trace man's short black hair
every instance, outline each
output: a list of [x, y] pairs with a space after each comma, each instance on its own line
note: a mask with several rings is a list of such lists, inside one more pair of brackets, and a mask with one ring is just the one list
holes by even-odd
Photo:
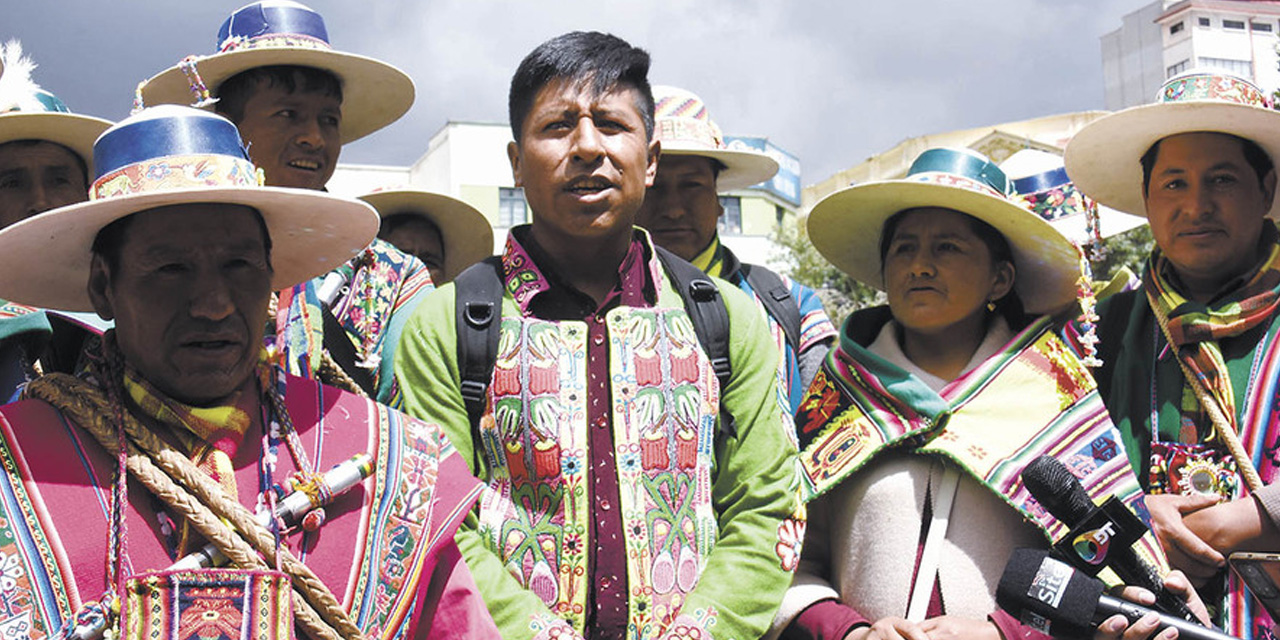
[[86, 160], [77, 152], [59, 143], [48, 140], [38, 139], [21, 139], [0, 143], [0, 150], [10, 145], [21, 148], [30, 148], [42, 143], [54, 145], [65, 150], [75, 159], [81, 174], [84, 178], [84, 183], [87, 191], [92, 179], [89, 175]]
[[435, 231], [436, 234], [440, 236], [443, 244], [443, 234], [437, 224], [428, 217], [416, 212], [408, 211], [406, 212], [398, 212], [381, 218], [380, 228], [377, 236], [381, 237], [392, 232], [408, 223], [415, 222], [419, 222], [426, 225]]
[[539, 92], [553, 81], [562, 80], [589, 90], [594, 97], [618, 88], [634, 88], [638, 95], [637, 108], [642, 116], [647, 140], [652, 140], [654, 126], [654, 101], [647, 77], [650, 61], [648, 53], [611, 34], [575, 31], [567, 33], [542, 43], [523, 59], [512, 78], [509, 94], [509, 117], [514, 139], [520, 143], [523, 125]]
[[[99, 231], [94, 240], [91, 249], [91, 254], [101, 256], [110, 271], [114, 273], [119, 270], [121, 249], [128, 230], [132, 223], [136, 219], [136, 215], [132, 214], [116, 220], [112, 222]], [[252, 212], [262, 234], [266, 254], [267, 264], [271, 265], [272, 240], [264, 219], [260, 212], [255, 208], [244, 206]]]
[[223, 82], [214, 92], [219, 101], [215, 104], [215, 110], [237, 124], [244, 117], [244, 106], [259, 86], [283, 88], [287, 93], [317, 93], [327, 96], [335, 96], [341, 103], [343, 96], [342, 83], [338, 77], [329, 71], [311, 67], [292, 65], [270, 65], [250, 69], [235, 75]]
[[[1204, 133], [1216, 133], [1241, 142], [1243, 155], [1246, 161], [1255, 172], [1260, 186], [1265, 178], [1274, 168], [1273, 160], [1257, 143], [1252, 140], [1224, 132], [1200, 132]], [[1148, 195], [1150, 179], [1158, 154], [1160, 145], [1164, 138], [1153, 144], [1143, 155], [1140, 160], [1143, 172], [1143, 193], [1144, 197]]]

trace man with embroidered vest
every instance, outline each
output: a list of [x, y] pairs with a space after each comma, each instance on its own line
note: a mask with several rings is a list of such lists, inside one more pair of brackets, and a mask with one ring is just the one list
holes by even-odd
[[[1280, 317], [1280, 244], [1273, 220], [1277, 214], [1275, 160], [1280, 157], [1280, 115], [1270, 108], [1270, 98], [1247, 81], [1217, 72], [1194, 72], [1169, 79], [1155, 104], [1129, 109], [1096, 121], [1077, 134], [1065, 152], [1066, 169], [1081, 189], [1102, 204], [1148, 218], [1156, 245], [1147, 261], [1141, 289], [1111, 296], [1098, 307], [1099, 391], [1122, 434], [1133, 465], [1149, 494], [1147, 501], [1155, 531], [1171, 561], [1201, 585], [1207, 603], [1221, 603], [1227, 632], [1243, 638], [1271, 638], [1271, 619], [1226, 568], [1225, 558], [1234, 551], [1280, 551], [1280, 500], [1275, 443], [1280, 434], [1280, 410], [1275, 401], [1280, 372]], [[1089, 320], [1085, 317], [1072, 337], [1080, 342]]]
[[454, 282], [428, 297], [411, 318], [395, 368], [407, 413], [441, 424], [488, 487], [478, 507], [456, 537], [505, 638], [756, 638], [765, 631], [787, 585], [802, 523], [788, 519], [796, 508], [793, 426], [779, 406], [774, 371], [778, 356], [754, 302], [727, 282], [716, 283], [728, 313], [732, 377], [722, 390], [689, 316], [646, 233], [634, 227], [636, 213], [658, 166], [659, 143], [652, 139], [652, 96], [647, 82], [648, 54], [609, 34], [574, 32], [544, 42], [523, 60], [512, 79], [509, 104], [514, 141], [508, 147], [515, 183], [525, 189], [533, 224], [513, 228], [502, 261], [501, 337], [482, 416], [473, 429], [461, 394]]
[[[189, 104], [195, 94], [198, 106], [211, 108], [236, 123], [256, 165], [263, 169], [267, 185], [322, 190], [334, 172], [342, 146], [392, 124], [412, 106], [415, 91], [412, 80], [399, 69], [383, 61], [331, 49], [322, 15], [292, 0], [263, 0], [238, 9], [220, 26], [217, 52], [206, 56], [192, 56], [148, 80], [140, 91], [145, 104]], [[403, 323], [433, 285], [426, 264], [377, 238], [363, 252], [323, 277], [279, 293], [274, 340], [290, 372], [351, 388], [357, 387], [383, 403], [392, 398], [393, 358]]]
[[[770, 179], [778, 171], [778, 163], [763, 153], [726, 148], [718, 126], [711, 120], [705, 105], [696, 94], [674, 87], [654, 86], [656, 137], [663, 149], [653, 186], [648, 189], [636, 223], [650, 232], [654, 242], [712, 275], [730, 281], [752, 296], [764, 311], [781, 357], [778, 377], [787, 400], [787, 411], [796, 412], [800, 399], [820, 367], [837, 334], [815, 291], [788, 278], [774, 275], [761, 265], [745, 264], [719, 240], [717, 223], [724, 212], [717, 192], [745, 188]], [[767, 273], [775, 285], [770, 291], [755, 291], [748, 274]], [[790, 308], [773, 310], [774, 301]]]
[[[21, 627], [32, 638], [73, 630], [87, 638], [107, 632], [135, 637], [174, 633], [177, 637], [285, 638], [296, 630], [312, 638], [498, 637], [451, 535], [482, 489], [438, 427], [400, 414], [364, 398], [284, 373], [263, 348], [262, 334], [269, 295], [341, 263], [372, 239], [379, 222], [366, 204], [307, 191], [261, 187], [232, 122], [188, 107], [162, 106], [142, 111], [105, 132], [94, 147], [98, 164], [89, 202], [59, 208], [0, 232], [0, 295], [38, 306], [87, 311], [115, 320], [84, 379], [53, 373], [27, 385], [27, 400], [0, 407], [0, 461], [5, 469], [0, 540], [8, 586], [0, 594], [0, 628]], [[301, 499], [301, 526], [280, 514]], [[330, 470], [345, 461], [347, 492]], [[30, 268], [37, 250], [48, 267]]]
[[[88, 198], [88, 180], [93, 163], [92, 148], [94, 140], [112, 124], [104, 119], [72, 113], [62, 101], [33, 81], [30, 73], [37, 65], [23, 53], [19, 42], [12, 41], [0, 46], [0, 57], [7, 71], [0, 79], [0, 229], [50, 209], [83, 201]], [[40, 309], [0, 300], [0, 402], [14, 400], [21, 384], [34, 377], [38, 365], [46, 371], [68, 370], [74, 367], [80, 344], [90, 334], [61, 314], [51, 315]]]

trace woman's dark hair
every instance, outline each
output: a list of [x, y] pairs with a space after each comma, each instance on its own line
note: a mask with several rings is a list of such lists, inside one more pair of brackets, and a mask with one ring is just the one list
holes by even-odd
[[[1016, 262], [1010, 245], [1002, 233], [987, 223], [971, 215], [956, 211], [963, 216], [976, 236], [981, 239], [991, 255], [993, 263], [1006, 262], [1014, 265], [1016, 278]], [[1028, 319], [1022, 303], [1015, 289], [1011, 288], [1007, 294], [995, 302], [995, 312], [1003, 316], [1011, 329], [1017, 331], [1027, 323]], [[889, 217], [884, 223], [879, 242], [879, 256], [882, 270], [891, 243], [897, 228], [906, 215], [920, 209], [905, 209]]]
[[654, 128], [654, 102], [647, 76], [650, 64], [648, 53], [611, 34], [574, 31], [543, 42], [523, 59], [511, 80], [508, 103], [510, 123], [514, 140], [520, 143], [523, 125], [540, 91], [553, 81], [562, 80], [575, 85], [581, 85], [595, 96], [620, 88], [631, 87], [638, 93], [637, 109], [642, 117], [647, 139], [652, 140]]

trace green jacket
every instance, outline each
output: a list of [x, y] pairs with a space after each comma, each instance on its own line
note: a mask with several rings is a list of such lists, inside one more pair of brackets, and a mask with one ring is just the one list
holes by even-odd
[[[729, 283], [716, 280], [729, 313], [732, 378], [719, 397], [736, 422], [735, 434], [720, 433], [718, 385], [670, 279], [662, 278], [655, 307], [616, 307], [607, 313], [613, 430], [625, 537], [616, 552], [627, 556], [630, 638], [658, 638], [684, 624], [697, 627], [717, 638], [756, 638], [765, 632], [790, 581], [797, 547], [797, 475], [794, 427], [781, 410], [776, 380], [777, 351], [755, 303]], [[504, 638], [540, 638], [566, 621], [584, 634], [592, 541], [591, 510], [598, 501], [587, 493], [584, 475], [593, 456], [586, 449], [586, 323], [524, 317], [511, 292], [521, 274], [508, 273], [499, 351], [485, 417], [473, 432], [459, 390], [453, 284], [444, 286], [424, 299], [407, 325], [396, 362], [400, 406], [411, 415], [439, 424], [488, 488], [456, 539]], [[652, 257], [650, 274], [662, 273]]]

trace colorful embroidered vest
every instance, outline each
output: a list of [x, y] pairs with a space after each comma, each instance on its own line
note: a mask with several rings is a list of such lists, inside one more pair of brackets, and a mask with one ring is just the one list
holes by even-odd
[[[329, 521], [315, 534], [291, 534], [290, 545], [338, 597], [366, 638], [404, 638], [414, 629], [437, 551], [449, 540], [482, 489], [438, 428], [354, 395], [291, 376], [288, 381], [287, 404], [304, 443], [317, 448], [311, 455], [318, 468], [327, 468], [361, 450], [375, 456], [374, 475], [360, 488], [338, 498], [328, 511]], [[72, 620], [83, 603], [102, 594], [106, 546], [108, 489], [115, 460], [107, 456], [86, 433], [46, 402], [29, 400], [0, 407], [0, 595], [0, 632], [14, 637], [47, 638]], [[127, 511], [131, 573], [165, 568], [172, 562], [153, 528], [156, 518], [144, 492], [131, 482], [131, 501]], [[293, 470], [286, 456], [281, 457], [281, 472]]]
[[[1068, 530], [1031, 497], [1022, 482], [1021, 471], [1036, 457], [1047, 453], [1067, 465], [1097, 502], [1115, 494], [1145, 521], [1149, 520], [1142, 492], [1129, 464], [1119, 434], [1111, 422], [1090, 375], [1053, 331], [1048, 317], [1043, 317], [1019, 333], [1004, 349], [936, 394], [906, 372], [860, 347], [843, 332], [840, 348], [833, 351], [815, 379], [797, 415], [803, 473], [802, 493], [806, 502], [829, 491], [884, 451], [905, 448], [950, 460], [1039, 527], [1049, 540], [1056, 540]], [[1164, 554], [1149, 533], [1136, 546], [1167, 571]]]
[[[719, 531], [711, 503], [713, 448], [719, 404], [719, 384], [692, 326], [675, 293], [664, 287], [657, 308], [618, 307], [608, 312], [611, 413], [625, 537], [617, 552], [627, 554], [631, 622], [643, 638], [667, 626], [678, 614], [687, 594], [693, 590]], [[506, 316], [503, 320], [488, 409], [479, 430], [491, 478], [480, 507], [480, 534], [518, 580], [582, 633], [588, 594], [595, 586], [588, 583], [587, 551], [595, 501], [588, 491], [587, 324]]]

